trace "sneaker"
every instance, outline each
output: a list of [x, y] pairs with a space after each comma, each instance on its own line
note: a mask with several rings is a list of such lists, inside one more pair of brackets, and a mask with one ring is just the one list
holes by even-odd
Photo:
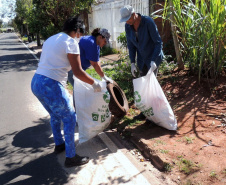
[[65, 143], [64, 143], [60, 145], [56, 145], [54, 151], [54, 153], [58, 154], [64, 151], [65, 151]]
[[83, 165], [89, 162], [89, 157], [81, 156], [80, 156], [76, 154], [73, 158], [70, 158], [66, 157], [65, 163], [65, 167], [70, 167]]
[[134, 120], [138, 120], [142, 121], [146, 119], [145, 115], [141, 112], [141, 113], [133, 118]]

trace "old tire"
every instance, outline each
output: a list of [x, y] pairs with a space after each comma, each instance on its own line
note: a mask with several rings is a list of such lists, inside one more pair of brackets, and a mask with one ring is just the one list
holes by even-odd
[[120, 118], [126, 115], [127, 112], [129, 107], [128, 104], [128, 102], [124, 92], [123, 91], [115, 81], [114, 81], [112, 85], [112, 83], [108, 83], [107, 86], [107, 88], [109, 92], [110, 96], [109, 109], [114, 116]]

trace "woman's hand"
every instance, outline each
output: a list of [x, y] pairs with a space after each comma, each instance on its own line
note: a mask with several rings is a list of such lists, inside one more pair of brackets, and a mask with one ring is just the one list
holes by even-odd
[[113, 83], [113, 80], [105, 75], [101, 78], [107, 82]]

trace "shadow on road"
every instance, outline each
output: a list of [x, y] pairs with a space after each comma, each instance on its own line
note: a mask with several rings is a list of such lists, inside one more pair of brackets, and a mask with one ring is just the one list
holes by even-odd
[[57, 159], [57, 155], [52, 152], [54, 144], [53, 138], [50, 138], [51, 133], [51, 129], [48, 118], [43, 118], [35, 122], [35, 126], [27, 128], [18, 132], [14, 132], [3, 136], [1, 136], [1, 140], [7, 140], [5, 141], [13, 140], [11, 144], [6, 142], [5, 146], [0, 148], [0, 154], [2, 163], [3, 161], [3, 166], [1, 170], [0, 179], [1, 184], [33, 185], [48, 184], [64, 184], [68, 182], [68, 178], [62, 168]]
[[37, 68], [38, 61], [30, 54], [17, 54], [13, 55], [7, 55], [1, 56], [0, 71], [0, 73], [5, 72], [15, 71], [18, 72], [25, 71], [29, 71], [36, 70]]
[[0, 175], [0, 180], [1, 184], [9, 184], [26, 185], [30, 185], [51, 184], [64, 184], [68, 181], [66, 176], [62, 175], [62, 168], [58, 162], [55, 154], [48, 154], [48, 155], [38, 158], [28, 163], [21, 167], [13, 169]]
[[36, 70], [37, 68], [38, 61], [35, 58], [21, 42], [17, 41], [18, 39], [18, 37], [14, 34], [9, 34], [2, 38], [1, 37], [0, 52], [0, 73], [13, 71], [17, 72], [26, 71]]

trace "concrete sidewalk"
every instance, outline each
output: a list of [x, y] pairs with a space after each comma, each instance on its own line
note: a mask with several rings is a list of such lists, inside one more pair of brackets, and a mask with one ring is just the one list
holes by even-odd
[[114, 62], [119, 60], [120, 58], [119, 59], [119, 54], [110, 54], [112, 55], [108, 55], [106, 56], [100, 57], [100, 61], [103, 62]]

